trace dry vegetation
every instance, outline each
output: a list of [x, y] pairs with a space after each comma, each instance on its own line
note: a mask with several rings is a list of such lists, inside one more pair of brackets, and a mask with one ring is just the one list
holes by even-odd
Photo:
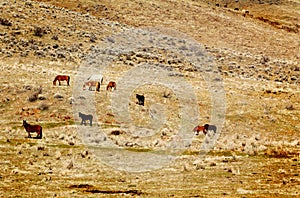
[[[117, 0], [91, 1], [82, 0], [76, 1], [45, 0], [39, 1], [17, 0], [2, 0], [0, 4], [0, 65], [1, 69], [0, 88], [0, 166], [0, 197], [7, 197], [113, 197], [126, 196], [161, 197], [300, 197], [300, 141], [299, 137], [300, 127], [300, 89], [300, 36], [300, 2], [283, 0], [226, 1], [192, 0], [176, 1], [134, 0], [129, 2]], [[213, 150], [203, 157], [199, 158], [200, 145], [205, 139], [204, 135], [195, 136], [187, 149], [170, 165], [154, 171], [138, 173], [119, 171], [96, 158], [92, 148], [88, 148], [83, 142], [77, 129], [89, 129], [89, 126], [76, 126], [80, 121], [72, 108], [82, 99], [74, 98], [72, 94], [77, 71], [92, 49], [113, 33], [127, 29], [131, 27], [159, 27], [161, 32], [167, 34], [175, 34], [169, 29], [175, 29], [198, 41], [213, 59], [216, 66], [223, 79], [226, 96], [226, 119], [220, 136]], [[173, 138], [178, 128], [180, 102], [171, 89], [156, 85], [145, 85], [134, 90], [129, 99], [129, 109], [135, 126], [148, 126], [151, 122], [150, 115], [158, 116], [163, 105], [166, 121], [153, 137], [147, 138], [134, 134], [136, 128], [122, 128], [120, 122], [112, 110], [110, 92], [105, 92], [105, 85], [95, 96], [97, 103], [97, 118], [94, 123], [102, 128], [109, 139], [120, 147], [139, 153], [164, 148], [167, 142]], [[104, 74], [104, 85], [111, 80], [116, 81], [132, 68], [141, 63], [162, 63], [182, 74], [177, 78], [183, 78], [195, 88], [201, 124], [211, 121], [211, 105], [210, 96], [201, 72], [193, 69], [188, 62], [180, 57], [175, 60], [172, 53], [153, 49], [150, 57], [140, 55], [140, 51], [122, 55], [109, 65], [108, 69]], [[43, 128], [43, 139], [29, 139], [22, 126], [23, 118], [30, 123], [39, 123]], [[57, 74], [71, 75], [71, 85], [53, 86], [52, 81]], [[136, 105], [135, 93], [144, 93], [147, 99], [144, 107]], [[95, 144], [103, 140], [93, 139]]]

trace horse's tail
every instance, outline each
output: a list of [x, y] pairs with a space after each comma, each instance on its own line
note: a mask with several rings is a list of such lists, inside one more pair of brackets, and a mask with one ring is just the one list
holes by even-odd
[[70, 77], [71, 76], [68, 76], [67, 79], [67, 84], [69, 87]]
[[98, 91], [99, 93], [100, 89], [100, 82], [97, 82], [96, 85], [96, 91]]

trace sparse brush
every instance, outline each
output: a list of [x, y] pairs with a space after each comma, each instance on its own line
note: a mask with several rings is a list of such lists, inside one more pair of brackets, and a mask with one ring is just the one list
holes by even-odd
[[38, 99], [38, 95], [42, 93], [42, 87], [40, 87], [36, 89], [32, 94], [32, 95], [29, 96], [28, 100], [29, 102], [33, 102], [37, 100]]
[[59, 39], [58, 36], [59, 35], [53, 35], [51, 39], [52, 39], [57, 41]]
[[271, 158], [292, 158], [292, 157], [297, 155], [297, 152], [291, 151], [286, 151], [282, 149], [268, 149], [265, 153], [265, 155]]
[[42, 87], [40, 85], [40, 87], [36, 89], [35, 94], [38, 94], [36, 95], [41, 94], [42, 94]]
[[292, 111], [290, 110], [295, 110], [294, 106], [292, 104], [288, 104], [286, 107], [286, 109]]
[[1, 18], [0, 19], [0, 24], [6, 26], [12, 26], [12, 24], [9, 20]]
[[42, 37], [45, 33], [45, 31], [40, 27], [35, 26], [34, 29], [34, 36], [37, 36]]
[[49, 104], [43, 103], [41, 103], [38, 108], [39, 109], [42, 111], [50, 109], [49, 108]]
[[91, 34], [90, 37], [90, 41], [94, 43], [95, 41], [96, 43], [97, 37], [93, 34]]
[[38, 94], [35, 93], [33, 94], [30, 96], [29, 96], [28, 100], [29, 102], [33, 102], [37, 100], [38, 98]]

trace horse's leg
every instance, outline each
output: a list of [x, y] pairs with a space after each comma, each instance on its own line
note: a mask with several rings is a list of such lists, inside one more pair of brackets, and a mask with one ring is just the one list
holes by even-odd
[[31, 138], [30, 132], [28, 132], [28, 138]]
[[59, 86], [61, 86], [61, 82], [62, 81], [58, 80], [59, 82]]
[[217, 127], [215, 125], [213, 128], [214, 133], [216, 133]]
[[37, 134], [36, 138], [40, 138], [40, 130], [37, 130]]
[[40, 139], [42, 139], [42, 127], [38, 132], [38, 136], [36, 136]]
[[90, 126], [92, 126], [92, 119], [90, 119]]

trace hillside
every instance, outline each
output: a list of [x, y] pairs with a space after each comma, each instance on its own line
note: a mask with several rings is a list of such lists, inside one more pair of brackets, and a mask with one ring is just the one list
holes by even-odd
[[[0, 125], [0, 165], [1, 197], [39, 197], [44, 196], [73, 197], [100, 196], [183, 197], [299, 197], [300, 147], [300, 106], [299, 102], [300, 94], [300, 2], [296, 0], [212, 1], [206, 0], [162, 1], [134, 0], [129, 2], [117, 0], [92, 1], [82, 0], [77, 1], [45, 0], [34, 1], [22, 0], [2, 0], [0, 4], [0, 62], [1, 66], [0, 105], [1, 120]], [[192, 131], [184, 131], [184, 137], [191, 141], [181, 142], [178, 132], [204, 123], [217, 124], [218, 134], [194, 135]], [[105, 77], [99, 93], [81, 89], [86, 77], [94, 72], [99, 72]], [[21, 120], [43, 126], [43, 139], [28, 138]], [[78, 116], [78, 111], [94, 114], [93, 127], [80, 125], [81, 120]], [[54, 77], [60, 74], [71, 76], [70, 87], [64, 81], [61, 86], [53, 86]], [[117, 89], [112, 92], [105, 91], [108, 81], [117, 81]], [[145, 94], [145, 106], [136, 105], [136, 94]], [[211, 143], [213, 147], [206, 155], [200, 155], [204, 146]], [[131, 169], [150, 170], [145, 172], [123, 171]], [[171, 164], [164, 162], [171, 158], [176, 158]], [[114, 148], [105, 148], [109, 144], [114, 144]], [[141, 85], [136, 82], [148, 82]], [[100, 128], [103, 133], [96, 132]], [[157, 159], [152, 154], [161, 157]]]

